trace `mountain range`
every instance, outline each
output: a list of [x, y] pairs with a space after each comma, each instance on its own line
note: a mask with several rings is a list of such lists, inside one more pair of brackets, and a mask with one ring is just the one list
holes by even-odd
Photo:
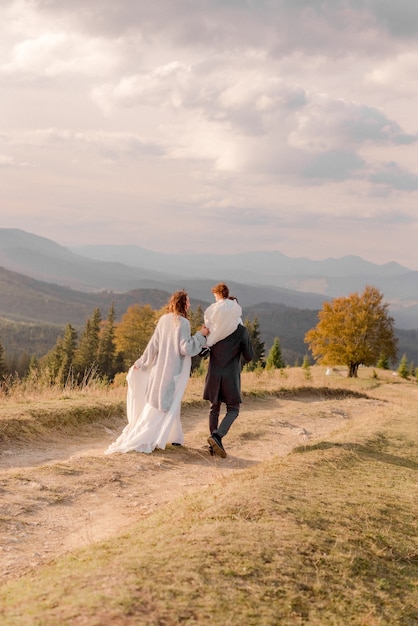
[[219, 281], [225, 281], [244, 307], [263, 303], [282, 304], [303, 309], [320, 309], [324, 300], [362, 291], [366, 285], [373, 285], [383, 293], [398, 327], [409, 329], [418, 329], [418, 273], [395, 262], [378, 265], [356, 256], [347, 256], [316, 261], [306, 258], [290, 258], [277, 251], [220, 255], [208, 254], [165, 254], [130, 245], [95, 245], [66, 248], [48, 239], [17, 229], [4, 229], [0, 230], [0, 266], [25, 276], [91, 294], [108, 290], [119, 294], [135, 290], [154, 290], [170, 293], [180, 288], [186, 288], [192, 298], [206, 302], [212, 300], [210, 288]]
[[[184, 287], [189, 292], [194, 310], [199, 303], [204, 309], [212, 300], [211, 287], [220, 280], [226, 281], [243, 306], [243, 318], [251, 320], [258, 318], [262, 338], [268, 350], [278, 335], [285, 360], [290, 364], [300, 361], [306, 353], [305, 333], [316, 324], [318, 311], [326, 299], [362, 290], [367, 283], [381, 288], [384, 283], [390, 295], [391, 312], [394, 316], [400, 354], [407, 352], [410, 359], [418, 363], [417, 283], [418, 273], [394, 263], [378, 266], [356, 257], [311, 261], [307, 259], [291, 259], [279, 253], [252, 253], [237, 255], [168, 255], [152, 252], [136, 246], [89, 246], [70, 250], [48, 239], [16, 229], [0, 229], [0, 340], [7, 353], [15, 355], [24, 352], [41, 356], [51, 348], [67, 322], [80, 330], [97, 307], [104, 318], [110, 306], [114, 306], [117, 320], [133, 304], [149, 304], [156, 310], [165, 304], [171, 292]], [[318, 293], [300, 290], [304, 284]]]

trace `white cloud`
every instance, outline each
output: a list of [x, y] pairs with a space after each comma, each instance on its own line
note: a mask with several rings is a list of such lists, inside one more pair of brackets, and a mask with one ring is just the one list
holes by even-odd
[[325, 151], [339, 147], [359, 145], [370, 142], [377, 144], [411, 143], [417, 140], [417, 135], [408, 135], [403, 133], [398, 123], [387, 118], [381, 110], [363, 104], [332, 99], [326, 96], [317, 96], [313, 95], [309, 104], [297, 116], [298, 120], [297, 127], [290, 135], [290, 144], [296, 147], [315, 152], [320, 151]]
[[[335, 248], [348, 253], [359, 239], [356, 228], [389, 230], [387, 216], [396, 215], [398, 232], [408, 220], [415, 220], [418, 166], [415, 75], [418, 68], [417, 22], [417, 2], [404, 0], [394, 3], [384, 0], [278, 0], [274, 2], [161, 0], [150, 2], [102, 0], [6, 0], [0, 7], [0, 75], [5, 86], [0, 101], [0, 143], [3, 205], [40, 213], [39, 224], [54, 223], [58, 211], [67, 216], [64, 233], [82, 234], [95, 225], [94, 237], [129, 237], [131, 242], [155, 247], [232, 246], [236, 249], [274, 247], [280, 241], [289, 251], [314, 252], [324, 231], [332, 235]], [[374, 244], [378, 255], [394, 242], [389, 237]], [[174, 225], [181, 222], [181, 232], [173, 238]], [[170, 231], [161, 233], [160, 223], [170, 224]], [[111, 227], [117, 206], [118, 229]], [[417, 223], [410, 221], [406, 239]]]
[[366, 75], [365, 80], [370, 82], [376, 87], [381, 89], [394, 88], [395, 94], [407, 96], [408, 95], [412, 96], [417, 94], [418, 90], [417, 82], [412, 78], [418, 74], [418, 48], [414, 42], [411, 46], [416, 48], [396, 55], [379, 63]]
[[86, 76], [96, 76], [106, 74], [118, 64], [114, 49], [109, 49], [109, 45], [104, 41], [93, 39], [86, 39], [77, 35], [60, 32], [44, 33], [35, 38], [26, 39], [15, 44], [8, 61], [0, 66], [0, 72], [10, 76], [23, 74], [35, 77], [41, 76], [48, 77], [61, 77], [69, 75]]
[[15, 161], [13, 157], [7, 155], [1, 154], [0, 155], [0, 167], [2, 167], [13, 166], [15, 163]]
[[92, 98], [104, 112], [108, 114], [113, 112], [115, 108], [121, 107], [144, 106], [159, 106], [170, 105], [176, 107], [182, 106], [183, 100], [183, 94], [190, 70], [187, 66], [174, 61], [168, 64], [154, 68], [151, 72], [127, 76], [122, 76], [116, 84], [107, 83], [95, 86], [92, 91]]

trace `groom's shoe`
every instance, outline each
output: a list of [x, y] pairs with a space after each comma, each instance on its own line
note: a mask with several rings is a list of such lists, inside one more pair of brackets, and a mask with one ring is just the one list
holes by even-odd
[[212, 433], [212, 434], [207, 440], [209, 444], [212, 448], [215, 454], [223, 458], [227, 458], [227, 454], [222, 444], [221, 438], [216, 433]]

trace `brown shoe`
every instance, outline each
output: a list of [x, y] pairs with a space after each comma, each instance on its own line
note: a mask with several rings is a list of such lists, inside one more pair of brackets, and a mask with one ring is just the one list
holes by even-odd
[[209, 444], [212, 448], [215, 454], [223, 458], [227, 458], [227, 454], [222, 444], [221, 438], [216, 434], [214, 432], [207, 440]]

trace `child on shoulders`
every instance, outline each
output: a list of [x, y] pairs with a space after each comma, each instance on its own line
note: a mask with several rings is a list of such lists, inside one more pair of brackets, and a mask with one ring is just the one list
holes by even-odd
[[235, 297], [229, 295], [229, 289], [224, 283], [220, 283], [211, 289], [216, 301], [206, 309], [204, 313], [204, 322], [206, 327], [209, 328], [210, 333], [207, 337], [207, 344], [209, 347], [233, 333], [242, 322], [242, 309]]

